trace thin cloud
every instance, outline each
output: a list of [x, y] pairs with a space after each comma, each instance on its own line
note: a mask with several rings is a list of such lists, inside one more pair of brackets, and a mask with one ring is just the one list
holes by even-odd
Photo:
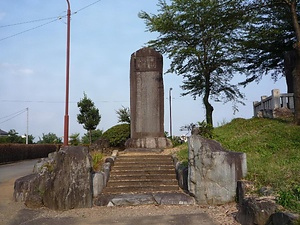
[[0, 12], [0, 22], [6, 15], [6, 13], [2, 12]]
[[32, 69], [26, 68], [22, 68], [24, 69], [19, 69], [18, 73], [21, 74], [27, 75], [31, 75], [35, 73], [34, 72]]
[[4, 63], [0, 63], [0, 70], [2, 74], [13, 75], [33, 75], [35, 71], [29, 68], [23, 68], [22, 66], [14, 64]]

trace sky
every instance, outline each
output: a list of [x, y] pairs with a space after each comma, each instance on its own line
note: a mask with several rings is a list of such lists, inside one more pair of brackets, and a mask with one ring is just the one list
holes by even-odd
[[[27, 124], [29, 133], [35, 137], [36, 142], [43, 134], [54, 133], [59, 137], [63, 136], [65, 105], [66, 53], [66, 17], [67, 3], [63, 0], [58, 1], [24, 0], [20, 1], [0, 0], [0, 129], [7, 131], [14, 129], [21, 135], [26, 134]], [[80, 137], [86, 132], [77, 121], [78, 108], [77, 103], [82, 98], [84, 91], [99, 110], [101, 115], [101, 121], [97, 128], [104, 131], [117, 124], [118, 120], [116, 110], [130, 105], [129, 82], [129, 64], [131, 54], [145, 46], [148, 41], [156, 38], [158, 34], [146, 32], [144, 21], [137, 17], [141, 10], [156, 14], [158, 0], [110, 0], [70, 0], [72, 13], [71, 24], [70, 86], [69, 123], [69, 134], [80, 133]], [[191, 96], [181, 96], [182, 77], [172, 74], [164, 74], [165, 121], [165, 131], [170, 132], [169, 91], [172, 87], [172, 135], [184, 135], [187, 131], [180, 131], [181, 126], [205, 120], [205, 112], [201, 99], [194, 100]], [[240, 90], [246, 95], [245, 106], [239, 105], [239, 112], [234, 113], [231, 103], [212, 103], [215, 109], [213, 115], [214, 127], [229, 122], [234, 118], [253, 118], [253, 101], [259, 101], [262, 95], [271, 96], [271, 90], [277, 88], [282, 93], [286, 92], [285, 78], [281, 78], [275, 83], [269, 76], [265, 76], [260, 83], [253, 83]], [[164, 56], [164, 72], [169, 68], [170, 60]], [[235, 78], [236, 82], [242, 78]]]

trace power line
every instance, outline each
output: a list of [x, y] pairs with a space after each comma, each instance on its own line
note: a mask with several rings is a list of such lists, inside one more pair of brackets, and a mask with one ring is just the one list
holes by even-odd
[[102, 0], [98, 0], [94, 2], [78, 10], [73, 13], [74, 14], [76, 14], [81, 11], [86, 9], [86, 8], [90, 7], [95, 4], [101, 1]]
[[3, 119], [9, 117], [9, 118], [1, 122], [0, 123], [1, 124], [13, 119], [14, 118], [22, 114], [27, 111], [27, 107], [26, 109], [22, 110], [7, 116], [0, 118], [1, 119]]
[[[11, 114], [7, 116], [1, 117], [0, 120], [4, 119], [5, 118], [10, 117], [21, 112], [24, 112], [24, 108], [23, 110], [21, 110], [17, 112]], [[26, 112], [26, 109], [25, 110]]]
[[14, 37], [27, 32], [31, 31], [44, 26], [54, 22], [57, 22], [55, 21], [62, 19], [60, 18], [62, 17], [58, 18], [49, 22], [43, 24], [29, 29], [23, 31], [12, 35], [6, 37], [1, 39], [0, 40], [1, 41]]
[[[33, 20], [29, 21], [21, 22], [12, 24], [4, 25], [0, 26], [0, 28], [2, 28], [14, 26], [26, 24], [32, 23], [39, 22], [47, 20], [53, 19], [52, 21], [48, 22], [32, 28], [28, 29], [12, 35], [5, 37], [0, 39], [0, 42], [5, 40], [22, 34], [36, 29], [44, 26], [62, 19], [63, 18], [64, 18], [68, 15], [62, 15], [64, 16], [59, 16], [46, 18]], [[86, 9], [92, 6], [101, 1], [102, 0], [98, 0], [78, 10], [71, 14], [73, 15], [77, 14], [77, 13]]]
[[[45, 103], [58, 104], [62, 104], [66, 102], [62, 101], [54, 101], [38, 100], [0, 100], [0, 102], [4, 102], [21, 103]], [[93, 102], [110, 103], [115, 103], [124, 102], [128, 102], [128, 100], [122, 100], [124, 101], [120, 100], [96, 100]], [[68, 103], [73, 104], [77, 104], [77, 102], [75, 101], [71, 101]]]
[[50, 17], [48, 18], [39, 19], [28, 21], [22, 22], [10, 24], [5, 25], [1, 25], [0, 28], [4, 28], [14, 26], [22, 25], [32, 23], [39, 22], [47, 20], [51, 20], [59, 18], [60, 17]]

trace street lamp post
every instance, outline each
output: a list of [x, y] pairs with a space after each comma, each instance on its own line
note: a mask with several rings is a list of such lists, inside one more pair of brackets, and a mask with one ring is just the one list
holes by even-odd
[[64, 126], [64, 146], [68, 146], [69, 125], [69, 83], [69, 73], [70, 55], [70, 21], [71, 13], [69, 0], [65, 0], [67, 1], [68, 8], [67, 15], [67, 40], [66, 59], [66, 92], [65, 107]]
[[170, 114], [170, 136], [172, 139], [172, 100], [171, 91], [174, 89], [170, 88], [169, 91], [169, 100]]

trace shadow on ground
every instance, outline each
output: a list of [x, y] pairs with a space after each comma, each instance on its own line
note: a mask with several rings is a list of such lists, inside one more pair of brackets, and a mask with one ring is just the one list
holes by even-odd
[[23, 209], [19, 211], [17, 215], [12, 221], [7, 224], [10, 225], [59, 225], [66, 224], [64, 225], [71, 224], [76, 224], [76, 223], [75, 219], [70, 217], [56, 218], [52, 218], [40, 217], [40, 213], [38, 211], [29, 209]]

